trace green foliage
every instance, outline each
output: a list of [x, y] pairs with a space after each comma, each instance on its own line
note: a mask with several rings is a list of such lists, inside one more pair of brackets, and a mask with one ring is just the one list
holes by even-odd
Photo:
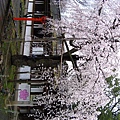
[[106, 78], [106, 82], [108, 83], [109, 87], [113, 87], [112, 79], [113, 81], [114, 77], [111, 75], [110, 77]]
[[4, 99], [5, 99], [2, 93], [0, 93], [0, 108], [4, 108]]
[[106, 111], [103, 109], [100, 110], [101, 114], [98, 116], [98, 120], [114, 120], [113, 118], [112, 111], [111, 113], [110, 109], [106, 109], [108, 110]]
[[[105, 79], [108, 85], [108, 89], [110, 90], [107, 90], [107, 96], [109, 96], [111, 98], [110, 101], [104, 108], [101, 107], [97, 110], [101, 112], [102, 113], [98, 116], [98, 120], [120, 120], [120, 115], [119, 111], [115, 111], [117, 112], [113, 111], [114, 108], [120, 109], [116, 107], [118, 106], [116, 105], [120, 104], [120, 100], [118, 98], [118, 97], [120, 93], [120, 79], [116, 78], [117, 77], [116, 75], [114, 76], [111, 75], [111, 76]], [[119, 100], [115, 102], [117, 103], [114, 102], [116, 98], [117, 99], [118, 99]]]
[[118, 87], [114, 87], [111, 91], [115, 98], [116, 97], [120, 94], [120, 86], [116, 86]]
[[98, 120], [120, 120], [120, 113], [116, 114], [118, 115], [113, 115], [113, 114], [108, 108], [108, 112], [107, 110], [105, 114], [104, 110], [102, 111], [101, 112], [100, 117], [99, 115]]
[[115, 84], [113, 85], [119, 86], [120, 82], [119, 84], [120, 79], [116, 78], [115, 79]]
[[99, 111], [102, 113], [98, 116], [98, 120], [120, 120], [120, 113], [118, 112], [116, 112], [116, 113], [111, 110], [110, 107], [110, 106], [105, 107], [107, 106], [103, 107], [105, 108], [100, 107], [98, 110]]
[[120, 93], [120, 79], [116, 78], [116, 75], [114, 76], [111, 75], [111, 76], [105, 79], [108, 84], [109, 91], [109, 95], [107, 96], [112, 95], [113, 98], [114, 96], [114, 98], [118, 96]]
[[120, 120], [120, 113], [116, 116], [116, 120]]

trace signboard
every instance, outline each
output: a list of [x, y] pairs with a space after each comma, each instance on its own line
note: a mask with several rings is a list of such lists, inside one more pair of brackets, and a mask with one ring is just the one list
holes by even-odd
[[[19, 79], [23, 80], [26, 79], [30, 79], [30, 72], [31, 68], [28, 66], [23, 66], [25, 67], [20, 67], [19, 73], [20, 72], [24, 72], [19, 74]], [[26, 73], [24, 73], [25, 71]], [[28, 46], [27, 45], [27, 47], [28, 47]], [[26, 51], [27, 51], [27, 50], [26, 49]], [[29, 73], [27, 73], [27, 72], [28, 72]]]
[[23, 84], [19, 84], [18, 91], [18, 101], [30, 101], [30, 85], [29, 85], [25, 83], [21, 83]]

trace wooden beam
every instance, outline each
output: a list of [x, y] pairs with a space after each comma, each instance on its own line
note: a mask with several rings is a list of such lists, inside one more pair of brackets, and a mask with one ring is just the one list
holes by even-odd
[[16, 39], [9, 39], [1, 40], [2, 42], [39, 42], [43, 41], [47, 42], [52, 41], [56, 41], [60, 40], [61, 41], [65, 41], [76, 40], [81, 42], [85, 42], [88, 41], [87, 38], [41, 38], [33, 39], [30, 41], [26, 40], [28, 41], [23, 40], [25, 39], [20, 39], [14, 38]]
[[16, 74], [20, 74], [29, 73], [31, 72], [28, 71], [24, 72], [13, 72]]
[[7, 104], [6, 106], [32, 106], [30, 107], [35, 106], [34, 104], [36, 104], [34, 102], [26, 101], [12, 101], [11, 104]]
[[6, 82], [10, 82], [21, 83], [38, 83], [42, 84], [49, 83], [45, 80], [46, 81], [40, 80], [9, 80]]

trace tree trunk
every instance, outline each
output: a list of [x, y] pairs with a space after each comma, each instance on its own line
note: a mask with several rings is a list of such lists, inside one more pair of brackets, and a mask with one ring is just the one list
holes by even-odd
[[[56, 66], [60, 63], [61, 57], [60, 55], [50, 56], [36, 55], [31, 56], [19, 55], [13, 55], [12, 58], [12, 64], [16, 66], [24, 66], [22, 65], [34, 67], [38, 65], [41, 65], [45, 67], [58, 67]], [[63, 55], [63, 60], [66, 61], [71, 61], [71, 59], [69, 55]], [[80, 58], [76, 55], [72, 55], [73, 60], [75, 60], [75, 61], [79, 59]]]

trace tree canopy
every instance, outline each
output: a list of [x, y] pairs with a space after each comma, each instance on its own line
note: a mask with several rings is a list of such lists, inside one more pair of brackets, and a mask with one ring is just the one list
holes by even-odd
[[[109, 94], [113, 94], [118, 97], [119, 91], [119, 87], [112, 84], [113, 80], [110, 78], [118, 73], [119, 73], [119, 66], [120, 66], [119, 62], [120, 58], [119, 54], [120, 48], [119, 50], [120, 42], [120, 11], [119, 5], [120, 7], [120, 1], [116, 0], [114, 2], [111, 0], [96, 0], [91, 1], [85, 0], [85, 4], [75, 3], [71, 0], [68, 0], [66, 7], [66, 11], [62, 15], [62, 21], [52, 20], [48, 21], [53, 25], [55, 30], [62, 29], [62, 33], [65, 34], [65, 38], [72, 38], [72, 45], [78, 49], [78, 54], [81, 59], [77, 63], [79, 71], [73, 69], [69, 72], [67, 77], [65, 79], [61, 78], [61, 91], [63, 92], [67, 91], [65, 95], [67, 96], [66, 98], [67, 104], [72, 104], [72, 102], [79, 102], [78, 106], [77, 106], [75, 112], [74, 110], [65, 114], [69, 117], [72, 116], [77, 118], [75, 119], [83, 119], [81, 120], [87, 119], [98, 120], [97, 116], [104, 111], [102, 115], [105, 117], [105, 109], [99, 109], [101, 111], [97, 111], [99, 107], [100, 108], [104, 108], [108, 102], [109, 103], [113, 102], [113, 99], [108, 97], [110, 96], [105, 93], [109, 90]], [[107, 118], [113, 117], [113, 113], [110, 108], [115, 105], [110, 104], [107, 108]], [[113, 81], [117, 84], [119, 83], [119, 79], [117, 82]], [[78, 75], [80, 79], [80, 83], [78, 80]], [[100, 115], [99, 118], [100, 120]]]
[[120, 56], [120, 47], [119, 49], [120, 43], [120, 1], [118, 0], [102, 0], [89, 0], [79, 1], [79, 4], [71, 0], [65, 1], [67, 0], [61, 0], [66, 2], [64, 11], [66, 11], [62, 14], [62, 18], [60, 21], [51, 19], [49, 19], [49, 23], [54, 27], [50, 28], [50, 32], [52, 32], [55, 30], [61, 31], [61, 33], [65, 35], [65, 38], [71, 38], [70, 44], [77, 49], [77, 53], [80, 59], [77, 62], [78, 69], [72, 68], [70, 67], [67, 72], [68, 72], [66, 76], [61, 76], [57, 78], [56, 83], [52, 85], [52, 89], [55, 84], [55, 88], [58, 88], [56, 94], [50, 93], [45, 96], [41, 98], [41, 95], [36, 96], [36, 101], [40, 107], [43, 100], [44, 108], [44, 114], [40, 114], [40, 109], [37, 109], [36, 115], [39, 119], [41, 115], [42, 115], [44, 119], [61, 120], [69, 119], [74, 120], [115, 120], [120, 118], [119, 108], [118, 110], [120, 99], [119, 100], [120, 86], [119, 76]]

